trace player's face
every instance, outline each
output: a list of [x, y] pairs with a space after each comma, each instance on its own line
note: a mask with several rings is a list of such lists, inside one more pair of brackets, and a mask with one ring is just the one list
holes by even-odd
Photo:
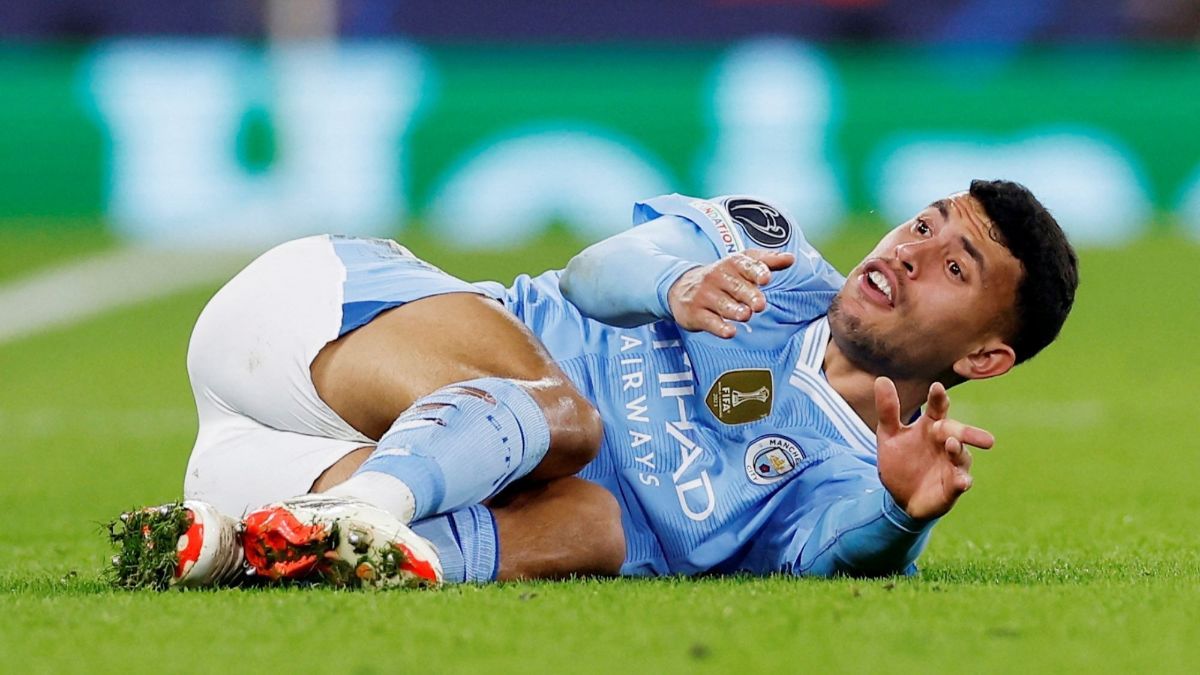
[[1016, 258], [991, 235], [991, 223], [979, 202], [964, 192], [936, 202], [886, 235], [864, 261], [853, 270], [829, 311], [833, 337], [841, 351], [867, 371], [902, 378], [944, 379], [957, 361], [990, 343], [995, 344], [1010, 319], [1022, 270]]

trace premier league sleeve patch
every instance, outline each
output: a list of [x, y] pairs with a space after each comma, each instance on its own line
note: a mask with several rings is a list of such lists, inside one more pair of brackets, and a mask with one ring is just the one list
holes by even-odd
[[778, 481], [798, 467], [805, 459], [805, 455], [801, 447], [788, 438], [777, 435], [767, 435], [759, 438], [751, 443], [746, 450], [744, 469], [749, 480], [758, 485], [768, 485]]
[[790, 241], [792, 234], [792, 226], [779, 210], [763, 202], [748, 198], [729, 198], [724, 204], [726, 210], [750, 240], [760, 246], [767, 248], [782, 248]]

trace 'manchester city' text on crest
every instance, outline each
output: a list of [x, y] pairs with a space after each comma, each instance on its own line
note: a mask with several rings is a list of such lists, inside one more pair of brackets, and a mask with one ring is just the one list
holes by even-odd
[[745, 457], [744, 467], [748, 480], [759, 485], [768, 485], [778, 481], [798, 467], [806, 458], [800, 446], [790, 439], [779, 435], [769, 435], [758, 438], [748, 446]]

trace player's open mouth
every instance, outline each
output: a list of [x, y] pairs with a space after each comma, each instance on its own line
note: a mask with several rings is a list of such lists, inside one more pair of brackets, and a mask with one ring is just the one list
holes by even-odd
[[894, 277], [887, 273], [886, 267], [878, 261], [872, 261], [864, 266], [863, 274], [860, 274], [859, 283], [866, 297], [877, 304], [891, 308], [895, 306], [896, 289], [897, 283]]

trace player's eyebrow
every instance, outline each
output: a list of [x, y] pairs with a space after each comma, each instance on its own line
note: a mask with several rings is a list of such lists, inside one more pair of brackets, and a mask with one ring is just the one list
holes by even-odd
[[948, 220], [949, 216], [949, 201], [945, 199], [940, 199], [930, 204], [931, 208], [936, 208], [939, 212], [944, 220]]
[[961, 238], [961, 243], [968, 254], [976, 263], [982, 274], [986, 269], [984, 258], [976, 246], [964, 235]]

